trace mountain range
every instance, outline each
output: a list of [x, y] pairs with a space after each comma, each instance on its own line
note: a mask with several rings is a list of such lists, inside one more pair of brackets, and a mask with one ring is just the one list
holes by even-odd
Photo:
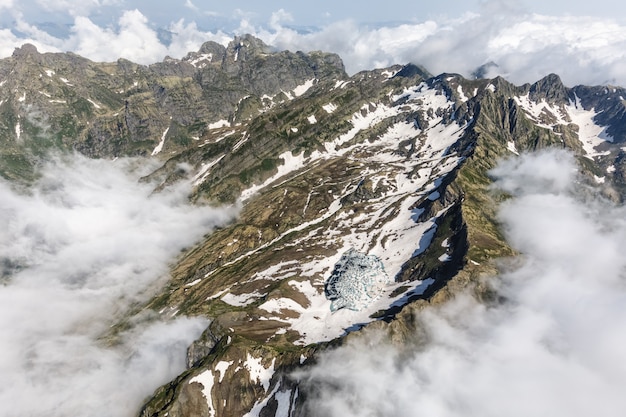
[[169, 58], [147, 67], [124, 60], [100, 64], [70, 53], [39, 53], [33, 45], [25, 45], [0, 62], [0, 174], [6, 181], [27, 186], [37, 178], [37, 168], [51, 152], [77, 152], [92, 158], [132, 157], [159, 161], [159, 167], [141, 179], [155, 184], [155, 194], [182, 181], [192, 183], [190, 201], [198, 205], [229, 207], [237, 219], [207, 235], [173, 262], [170, 279], [143, 305], [134, 306], [112, 328], [110, 336], [132, 325], [132, 316], [149, 309], [165, 321], [181, 315], [206, 317], [211, 323], [187, 351], [187, 370], [155, 392], [136, 413], [142, 416], [315, 416], [307, 400], [317, 387], [297, 378], [298, 370], [314, 366], [319, 355], [375, 328], [400, 345], [415, 331], [415, 317], [427, 306], [443, 304], [462, 291], [469, 291], [486, 304], [503, 302], [484, 279], [498, 275], [498, 260], [518, 255], [505, 238], [496, 209], [511, 196], [493, 189], [491, 171], [501, 159], [549, 148], [566, 149], [575, 156], [583, 180], [605, 198], [622, 204], [626, 193], [626, 89], [615, 86], [565, 86], [554, 73], [532, 84], [517, 86], [500, 77], [467, 79], [458, 74], [432, 74], [414, 63], [347, 75], [340, 57], [331, 53], [278, 51], [249, 35], [235, 38], [227, 47], [209, 41], [180, 60]]

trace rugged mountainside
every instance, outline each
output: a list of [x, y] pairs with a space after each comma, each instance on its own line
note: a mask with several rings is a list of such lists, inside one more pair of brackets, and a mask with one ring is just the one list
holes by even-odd
[[190, 53], [181, 60], [167, 58], [162, 62], [146, 67], [121, 59], [114, 63], [95, 63], [74, 54], [39, 54], [34, 46], [28, 44], [16, 50], [11, 58], [0, 60], [0, 175], [13, 179], [27, 177], [34, 163], [33, 156], [40, 155], [51, 147], [73, 149], [93, 157], [133, 156], [177, 152], [190, 146], [212, 128], [237, 123], [303, 93], [313, 80], [341, 79], [346, 76], [340, 58], [334, 54], [274, 52], [259, 40], [250, 36], [243, 36], [232, 41], [227, 48], [214, 42], [206, 42], [199, 51]]
[[241, 210], [237, 220], [186, 252], [172, 269], [172, 280], [144, 307], [156, 310], [165, 318], [183, 314], [207, 316], [212, 324], [188, 350], [188, 370], [155, 393], [140, 413], [144, 416], [307, 416], [307, 386], [293, 377], [292, 370], [313, 364], [317, 353], [369, 327], [383, 328], [400, 344], [422, 306], [443, 301], [460, 289], [470, 287], [485, 301], [492, 297], [480, 277], [496, 274], [495, 259], [514, 254], [501, 235], [495, 215], [498, 202], [508, 197], [489, 190], [489, 171], [499, 158], [547, 147], [570, 148], [578, 157], [582, 171], [611, 199], [624, 199], [626, 160], [622, 147], [626, 137], [624, 89], [610, 86], [566, 88], [555, 74], [530, 85], [514, 86], [502, 78], [469, 80], [455, 74], [432, 75], [415, 65], [397, 66], [346, 76], [340, 59], [333, 54], [277, 52], [250, 36], [238, 37], [226, 48], [211, 42], [181, 60], [172, 59], [147, 67], [124, 61], [107, 64], [94, 63], [72, 54], [40, 54], [26, 45], [0, 64], [0, 173], [11, 180], [29, 179], [38, 157], [51, 148], [74, 149], [93, 157], [139, 155], [162, 160], [162, 167], [150, 175], [164, 186], [185, 179], [194, 183], [193, 200], [199, 203], [230, 204]]

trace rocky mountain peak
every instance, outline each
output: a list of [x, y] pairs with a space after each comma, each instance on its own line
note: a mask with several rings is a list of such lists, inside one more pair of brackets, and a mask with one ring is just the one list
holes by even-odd
[[203, 43], [197, 53], [190, 53], [188, 56], [192, 54], [196, 55], [199, 54], [210, 54], [221, 57], [225, 54], [226, 48], [222, 45], [216, 42], [212, 41], [208, 41]]
[[401, 70], [397, 72], [394, 76], [397, 77], [404, 77], [411, 78], [417, 75], [425, 79], [431, 78], [433, 76], [424, 68], [425, 67], [410, 63], [404, 66], [403, 66]]
[[227, 51], [230, 52], [239, 53], [238, 59], [246, 60], [246, 56], [271, 53], [272, 49], [260, 39], [248, 34], [240, 36], [235, 36], [233, 40], [228, 44]]
[[494, 86], [496, 90], [503, 94], [507, 95], [511, 95], [514, 88], [514, 85], [504, 78], [505, 77], [500, 76], [496, 76], [495, 78], [490, 81], [490, 84]]
[[570, 97], [568, 92], [560, 77], [556, 74], [550, 74], [531, 85], [529, 91], [530, 97], [534, 100], [539, 100], [544, 99], [548, 102], [553, 103], [566, 103], [569, 101]]
[[12, 55], [15, 58], [23, 58], [28, 56], [39, 55], [39, 53], [35, 45], [29, 43], [25, 43], [20, 47], [15, 48], [15, 49]]
[[15, 49], [11, 57], [16, 65], [26, 68], [30, 66], [36, 65], [40, 65], [45, 59], [45, 55], [52, 55], [50, 54], [40, 54], [35, 45], [28, 43], [24, 43], [21, 47], [15, 48]]
[[489, 72], [499, 67], [495, 62], [491, 61], [488, 62], [480, 66], [475, 70], [471, 74], [473, 78], [478, 79], [486, 78], [488, 76]]

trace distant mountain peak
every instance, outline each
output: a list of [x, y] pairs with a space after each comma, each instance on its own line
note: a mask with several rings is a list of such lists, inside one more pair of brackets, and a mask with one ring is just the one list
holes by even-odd
[[25, 43], [20, 47], [15, 48], [14, 53], [13, 51], [12, 57], [17, 58], [28, 56], [39, 55], [39, 51], [37, 49], [35, 45], [29, 43]]
[[550, 102], [568, 102], [570, 98], [569, 92], [567, 90], [561, 79], [557, 74], [551, 73], [530, 86], [529, 92], [532, 98], [536, 100], [539, 99], [545, 99]]

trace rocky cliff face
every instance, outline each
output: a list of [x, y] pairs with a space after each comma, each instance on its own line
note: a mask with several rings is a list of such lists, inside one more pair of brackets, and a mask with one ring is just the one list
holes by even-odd
[[[74, 149], [95, 157], [135, 155], [162, 159], [162, 166], [151, 175], [162, 179], [162, 188], [181, 180], [194, 182], [194, 201], [239, 205], [240, 217], [186, 252], [173, 268], [170, 283], [146, 306], [166, 318], [180, 314], [207, 316], [212, 323], [188, 351], [188, 370], [155, 393], [140, 413], [144, 416], [307, 416], [307, 386], [292, 375], [294, 370], [315, 363], [316, 354], [370, 327], [383, 328], [401, 342], [423, 305], [439, 303], [470, 285], [486, 301], [491, 295], [480, 278], [496, 273], [495, 260], [513, 254], [500, 232], [494, 212], [504, 196], [489, 190], [489, 172], [499, 158], [547, 147], [571, 148], [588, 180], [611, 198], [621, 200], [625, 193], [624, 120], [624, 89], [616, 87], [566, 87], [552, 74], [532, 85], [514, 86], [502, 78], [469, 80], [452, 73], [434, 77], [415, 65], [399, 66], [346, 76], [338, 56], [329, 54], [279, 52], [246, 35], [224, 47], [210, 42], [184, 58], [144, 67], [125, 61], [100, 65], [70, 54], [40, 54], [27, 45], [0, 63], [0, 172], [8, 178], [28, 178], [29, 164], [51, 147]], [[357, 252], [377, 261], [357, 263], [348, 283], [353, 294], [359, 278], [385, 274], [390, 282], [373, 286], [365, 282], [357, 308], [332, 309], [327, 280], [340, 281], [342, 254]]]
[[256, 38], [245, 36], [233, 40], [227, 48], [212, 42], [205, 43], [197, 53], [191, 53], [181, 60], [166, 58], [163, 62], [149, 66], [141, 66], [122, 59], [114, 63], [96, 63], [72, 54], [39, 54], [33, 45], [25, 45], [15, 51], [12, 57], [0, 61], [0, 134], [2, 170], [0, 174], [13, 179], [27, 177], [36, 156], [51, 148], [73, 149], [92, 157], [105, 157], [168, 154], [180, 152], [215, 128], [239, 124], [301, 94], [312, 85], [328, 78], [341, 79], [345, 76], [342, 61], [333, 54], [276, 52]]

